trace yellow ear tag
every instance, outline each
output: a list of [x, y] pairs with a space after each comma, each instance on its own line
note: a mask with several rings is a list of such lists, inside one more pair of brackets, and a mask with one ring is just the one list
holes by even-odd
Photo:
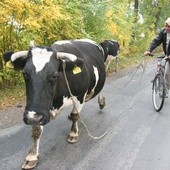
[[77, 66], [76, 65], [73, 69], [73, 74], [77, 74], [81, 72], [81, 68]]
[[7, 62], [6, 65], [7, 68], [14, 68], [12, 64], [11, 60]]

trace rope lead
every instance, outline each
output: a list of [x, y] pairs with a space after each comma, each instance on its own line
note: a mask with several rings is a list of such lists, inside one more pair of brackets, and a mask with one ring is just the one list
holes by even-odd
[[[64, 76], [68, 90], [70, 95], [73, 102], [74, 108], [76, 109], [77, 113], [78, 114], [80, 119], [86, 130], [88, 134], [88, 136], [89, 136], [95, 140], [97, 140], [103, 138], [108, 132], [113, 124], [114, 123], [119, 119], [124, 112], [131, 108], [134, 102], [135, 96], [134, 97], [132, 101], [128, 107], [121, 111], [119, 115], [111, 122], [107, 129], [103, 134], [99, 136], [95, 136], [91, 135], [91, 134], [87, 126], [83, 120], [81, 116], [76, 107], [76, 103], [73, 97], [69, 84], [66, 74], [65, 70], [66, 66], [65, 64], [65, 60], [62, 60], [63, 64], [62, 67], [63, 65], [63, 70]], [[146, 63], [146, 59], [144, 58], [141, 63], [137, 66], [137, 70], [140, 67], [142, 67], [144, 73], [145, 71]], [[133, 75], [130, 81], [131, 82], [134, 76], [135, 75]], [[136, 70], [135, 73], [136, 75]], [[142, 75], [143, 77], [143, 72]]]

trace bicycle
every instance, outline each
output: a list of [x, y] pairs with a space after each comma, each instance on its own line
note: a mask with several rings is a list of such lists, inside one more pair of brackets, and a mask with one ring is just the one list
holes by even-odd
[[158, 113], [163, 107], [166, 96], [166, 87], [164, 73], [165, 75], [165, 67], [168, 60], [166, 60], [166, 58], [164, 63], [162, 62], [163, 58], [167, 57], [164, 55], [162, 55], [157, 57], [157, 71], [155, 76], [152, 82], [153, 83], [152, 88], [152, 99], [154, 108]]

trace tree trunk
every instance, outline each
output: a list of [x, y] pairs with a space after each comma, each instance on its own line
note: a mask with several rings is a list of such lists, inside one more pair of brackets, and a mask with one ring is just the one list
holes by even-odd
[[132, 34], [132, 39], [131, 44], [133, 44], [136, 40], [136, 30], [138, 19], [139, 4], [139, 1], [138, 0], [134, 0], [134, 11], [133, 18], [135, 19], [133, 19]]

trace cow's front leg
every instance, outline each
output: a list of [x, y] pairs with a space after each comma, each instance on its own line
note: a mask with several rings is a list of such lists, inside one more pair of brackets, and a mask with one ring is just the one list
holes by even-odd
[[67, 140], [69, 143], [73, 143], [77, 142], [78, 138], [78, 134], [79, 130], [78, 127], [78, 123], [79, 115], [76, 113], [71, 113], [69, 117], [72, 121], [72, 124], [71, 131]]
[[69, 136], [67, 140], [69, 143], [73, 143], [77, 142], [78, 138], [78, 134], [79, 136], [78, 131], [79, 133], [78, 125], [79, 113], [81, 112], [84, 102], [81, 104], [75, 97], [74, 100], [74, 105], [71, 115], [70, 113], [69, 119], [73, 120], [72, 121], [72, 125], [71, 130]]
[[38, 162], [39, 148], [39, 144], [40, 140], [43, 130], [43, 126], [32, 126], [32, 133], [33, 143], [25, 160], [23, 166], [22, 164], [22, 169], [30, 169], [34, 168], [37, 164]]

